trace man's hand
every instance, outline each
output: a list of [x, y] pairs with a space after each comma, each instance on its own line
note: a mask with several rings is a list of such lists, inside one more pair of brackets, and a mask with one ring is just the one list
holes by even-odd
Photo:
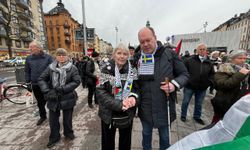
[[174, 91], [175, 91], [175, 87], [170, 81], [167, 85], [166, 82], [161, 82], [160, 90], [161, 88], [164, 92], [165, 90], [165, 93], [169, 94], [170, 93]]

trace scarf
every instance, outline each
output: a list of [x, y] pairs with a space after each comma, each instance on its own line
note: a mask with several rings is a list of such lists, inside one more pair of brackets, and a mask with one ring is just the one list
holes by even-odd
[[130, 63], [128, 60], [128, 68], [129, 66], [128, 72], [127, 79], [125, 83], [124, 88], [122, 88], [121, 77], [117, 64], [115, 62], [115, 79], [114, 90], [113, 92], [115, 96], [115, 99], [122, 101], [122, 100], [126, 99], [129, 95], [131, 91], [133, 82], [133, 77], [132, 68]]
[[153, 75], [154, 73], [154, 66], [155, 62], [154, 59], [154, 55], [156, 51], [157, 47], [154, 52], [151, 54], [145, 54], [142, 50], [141, 52], [141, 56], [139, 60], [139, 66], [138, 71], [139, 75]]
[[63, 64], [61, 65], [63, 66], [59, 66], [59, 65], [57, 61], [54, 61], [53, 63], [49, 65], [49, 68], [53, 71], [52, 76], [52, 84], [53, 88], [58, 87], [65, 85], [66, 81], [66, 71], [70, 70], [72, 66], [72, 62], [69, 61]]

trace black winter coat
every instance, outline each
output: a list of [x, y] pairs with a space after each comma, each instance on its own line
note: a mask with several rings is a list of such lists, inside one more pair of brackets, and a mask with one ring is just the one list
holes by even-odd
[[214, 74], [214, 70], [213, 63], [208, 59], [207, 59], [202, 62], [200, 60], [198, 55], [195, 55], [185, 61], [185, 64], [190, 75], [190, 77], [186, 86], [185, 87], [195, 90], [206, 90], [212, 83]]
[[97, 78], [94, 74], [95, 68], [94, 60], [91, 59], [87, 62], [86, 67], [86, 73], [85, 71], [86, 77], [86, 82], [88, 86], [96, 86], [96, 82]]
[[[114, 60], [110, 60], [108, 63], [109, 65], [103, 67], [101, 71], [101, 75], [100, 79], [101, 83], [100, 87], [97, 87], [96, 93], [99, 104], [99, 110], [98, 114], [102, 121], [103, 121], [107, 124], [111, 124], [111, 119], [113, 115], [123, 116], [128, 115], [131, 122], [133, 119], [135, 114], [136, 108], [136, 107], [129, 108], [128, 110], [124, 111], [122, 109], [122, 101], [118, 100], [116, 100], [113, 93], [113, 89], [115, 78], [115, 65]], [[123, 85], [124, 87], [125, 81], [127, 78], [128, 66], [126, 63], [123, 68], [120, 70], [122, 86]], [[134, 79], [131, 92], [136, 94], [137, 96], [137, 88], [138, 88], [135, 80]], [[136, 71], [134, 68], [133, 71], [135, 74], [135, 78], [136, 76]], [[136, 97], [136, 105], [138, 104], [138, 100]]]
[[[77, 68], [73, 65], [72, 65], [71, 69], [66, 72], [66, 81], [65, 85], [62, 86], [62, 93], [59, 94], [59, 98], [58, 101], [48, 101], [47, 104], [48, 109], [50, 109], [54, 111], [57, 109], [61, 109], [64, 110], [72, 108], [76, 105], [76, 101], [78, 97], [77, 96], [77, 92], [76, 94], [75, 90], [79, 85], [81, 81]], [[52, 76], [53, 70], [50, 69], [50, 67], [47, 67], [47, 68], [38, 79], [38, 83], [41, 89], [41, 91], [45, 94], [52, 89]]]
[[[138, 107], [138, 114], [141, 119], [146, 121], [150, 123], [157, 128], [163, 126], [168, 126], [168, 110], [167, 101], [170, 100], [170, 116], [171, 122], [175, 120], [176, 116], [176, 108], [175, 103], [177, 98], [176, 91], [171, 93], [168, 99], [164, 91], [160, 89], [161, 82], [165, 81], [165, 77], [169, 77], [170, 81], [176, 81], [179, 85], [181, 89], [187, 81], [189, 76], [186, 68], [183, 62], [179, 58], [178, 56], [173, 50], [163, 46], [159, 46], [154, 56], [155, 63], [153, 79], [141, 78], [139, 77], [138, 84], [139, 82], [140, 103]], [[138, 67], [138, 61], [141, 55], [140, 50], [135, 56], [135, 62]], [[176, 86], [176, 90], [178, 89]]]

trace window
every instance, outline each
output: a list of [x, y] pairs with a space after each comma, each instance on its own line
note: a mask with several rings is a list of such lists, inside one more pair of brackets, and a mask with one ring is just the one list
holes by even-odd
[[40, 29], [41, 30], [39, 31], [44, 32], [43, 26], [41, 24]]
[[29, 43], [28, 42], [24, 42], [24, 48], [29, 48]]
[[0, 39], [0, 45], [3, 45], [1, 36]]
[[51, 38], [52, 43], [54, 43], [54, 37], [52, 35]]
[[60, 36], [57, 37], [58, 43], [62, 42], [60, 40]]
[[56, 21], [56, 25], [59, 25], [59, 21], [57, 19]]
[[243, 35], [243, 42], [245, 39], [245, 35]]
[[59, 27], [56, 27], [57, 34], [59, 35], [60, 33]]
[[244, 27], [244, 29], [243, 33], [247, 32], [246, 31], [246, 27]]
[[50, 33], [53, 34], [53, 29], [54, 28], [50, 27]]
[[18, 23], [17, 17], [16, 16], [12, 16], [11, 21], [14, 23]]
[[16, 12], [16, 5], [12, 4], [11, 5], [11, 10]]
[[21, 48], [21, 42], [17, 40], [16, 39], [15, 44], [17, 48]]

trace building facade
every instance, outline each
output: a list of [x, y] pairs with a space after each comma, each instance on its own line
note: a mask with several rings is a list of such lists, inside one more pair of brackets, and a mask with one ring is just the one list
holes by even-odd
[[240, 40], [238, 48], [240, 49], [249, 50], [250, 52], [250, 8], [249, 11], [245, 13], [241, 13], [238, 17], [237, 14], [233, 17], [227, 21], [217, 27], [213, 30], [213, 32], [220, 31], [227, 31], [238, 30], [240, 33]]
[[83, 54], [83, 44], [79, 41], [75, 40], [75, 29], [76, 29], [80, 28], [80, 24], [75, 20], [73, 19], [67, 9], [64, 8], [64, 4], [60, 1], [59, 1], [57, 6], [44, 15], [46, 31], [47, 35], [48, 43], [48, 49], [50, 54], [54, 54], [56, 49], [59, 48], [64, 48], [70, 53], [72, 57], [78, 57]]
[[180, 54], [183, 53], [183, 55], [185, 51], [189, 51], [191, 55], [192, 54], [193, 54], [194, 49], [196, 49], [198, 44], [203, 43], [205, 43], [210, 51], [214, 51], [216, 50], [221, 51], [228, 52], [231, 50], [233, 50], [238, 49], [240, 41], [240, 30], [238, 29], [230, 31], [214, 32], [208, 32], [202, 33], [186, 34], [174, 35], [172, 38], [172, 44], [175, 45], [181, 40], [182, 40], [181, 51], [180, 49]]
[[[7, 43], [8, 45], [7, 39], [11, 39], [10, 40], [12, 55], [13, 57], [18, 56], [25, 56], [29, 55], [30, 52], [28, 48], [29, 43], [35, 39], [39, 41], [40, 41], [44, 38], [43, 31], [43, 26], [41, 18], [42, 18], [41, 9], [39, 0], [0, 0], [0, 58], [7, 58], [9, 57], [8, 48]], [[11, 16], [11, 20], [10, 18], [9, 21], [7, 16]], [[5, 30], [9, 28], [7, 27], [10, 27], [8, 32]]]

